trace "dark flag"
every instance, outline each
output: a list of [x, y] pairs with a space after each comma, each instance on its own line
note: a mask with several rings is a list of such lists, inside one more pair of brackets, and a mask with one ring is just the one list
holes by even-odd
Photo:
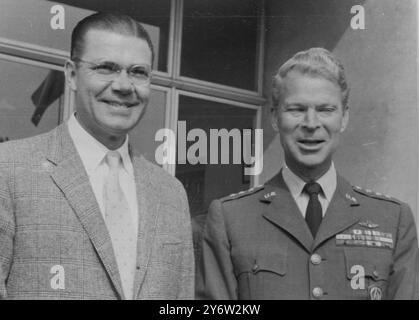
[[48, 107], [50, 105], [64, 93], [64, 73], [61, 71], [51, 70], [45, 79], [32, 95], [31, 99], [36, 108], [33, 115], [31, 119], [32, 123], [36, 126], [38, 125], [44, 113]]

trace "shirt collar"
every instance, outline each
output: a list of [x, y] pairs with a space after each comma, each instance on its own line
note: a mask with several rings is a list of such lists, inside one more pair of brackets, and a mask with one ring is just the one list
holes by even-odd
[[[331, 202], [334, 193], [336, 189], [337, 183], [337, 176], [335, 167], [333, 161], [330, 167], [327, 172], [316, 181], [322, 188], [323, 193], [326, 199]], [[296, 198], [301, 195], [306, 182], [289, 169], [289, 167], [285, 165], [282, 171], [283, 178], [289, 189], [293, 197]]]
[[[110, 150], [96, 139], [81, 126], [73, 113], [70, 117], [67, 123], [70, 135], [80, 156], [88, 175], [91, 175], [103, 161], [106, 155]], [[122, 146], [116, 150], [121, 154], [124, 169], [131, 175], [133, 172], [132, 162], [129, 155], [128, 140], [128, 134]]]

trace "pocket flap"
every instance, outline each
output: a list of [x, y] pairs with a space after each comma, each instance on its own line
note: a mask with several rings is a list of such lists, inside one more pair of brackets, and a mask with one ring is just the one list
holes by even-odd
[[388, 278], [390, 268], [386, 258], [386, 253], [383, 254], [379, 252], [371, 252], [367, 255], [355, 250], [345, 250], [345, 257], [347, 278], [351, 280], [356, 273], [364, 272], [365, 276], [372, 278], [376, 280], [387, 280]]
[[262, 271], [267, 272], [271, 272], [275, 273], [279, 275], [285, 275], [287, 271], [287, 257], [285, 253], [277, 253], [265, 256], [261, 256], [257, 258], [253, 266], [251, 271], [255, 274]]

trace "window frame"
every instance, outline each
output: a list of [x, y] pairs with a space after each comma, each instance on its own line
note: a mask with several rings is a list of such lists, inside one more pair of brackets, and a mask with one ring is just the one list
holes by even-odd
[[[212, 96], [183, 90], [176, 90], [174, 93], [174, 105], [176, 105], [176, 110], [170, 114], [169, 122], [167, 128], [171, 129], [175, 134], [175, 141], [170, 140], [170, 138], [168, 143], [170, 150], [174, 150], [175, 158], [177, 158], [177, 146], [176, 142], [177, 132], [177, 128], [179, 109], [179, 99], [180, 95], [194, 98], [223, 104], [231, 106], [250, 109], [256, 111], [255, 120], [255, 129], [260, 129], [262, 120], [262, 105], [257, 105], [235, 101], [228, 99], [217, 97]], [[250, 176], [250, 185], [255, 186], [259, 185], [260, 179], [260, 175]], [[167, 166], [167, 171], [175, 177], [176, 171], [176, 164], [172, 164]], [[261, 143], [260, 141], [255, 143]]]
[[[265, 30], [265, 0], [260, 0], [258, 16], [259, 16], [257, 46], [256, 77], [256, 90], [252, 91], [225, 85], [187, 77], [180, 75], [180, 67], [182, 47], [183, 7], [185, 0], [171, 0], [167, 64], [167, 72], [154, 70], [151, 85], [152, 90], [161, 90], [166, 92], [166, 102], [165, 127], [177, 133], [177, 125], [179, 105], [179, 95], [185, 95], [193, 97], [240, 107], [250, 108], [256, 110], [256, 129], [261, 129], [262, 107], [266, 104], [266, 100], [263, 96], [263, 78]], [[0, 37], [0, 59], [63, 71], [66, 62], [70, 56], [69, 52], [6, 38]], [[65, 121], [72, 113], [74, 109], [74, 95], [66, 81], [63, 104], [61, 115], [61, 121]], [[175, 176], [175, 165], [164, 165], [163, 168]], [[176, 141], [169, 141], [170, 152], [176, 152]], [[259, 181], [259, 176], [251, 178], [251, 185], [256, 186]]]

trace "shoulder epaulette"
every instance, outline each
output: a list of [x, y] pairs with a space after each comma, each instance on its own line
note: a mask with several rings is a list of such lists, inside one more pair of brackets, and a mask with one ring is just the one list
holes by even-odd
[[238, 192], [239, 193], [234, 193], [220, 199], [220, 201], [224, 202], [227, 201], [238, 199], [255, 193], [256, 192], [261, 190], [264, 189], [264, 185], [258, 185], [260, 186], [253, 187], [247, 190]]
[[358, 193], [362, 194], [369, 197], [381, 200], [384, 200], [392, 202], [399, 204], [402, 204], [400, 203], [402, 202], [397, 199], [387, 195], [377, 192], [375, 192], [370, 189], [364, 189], [358, 186], [353, 186], [353, 190]]

